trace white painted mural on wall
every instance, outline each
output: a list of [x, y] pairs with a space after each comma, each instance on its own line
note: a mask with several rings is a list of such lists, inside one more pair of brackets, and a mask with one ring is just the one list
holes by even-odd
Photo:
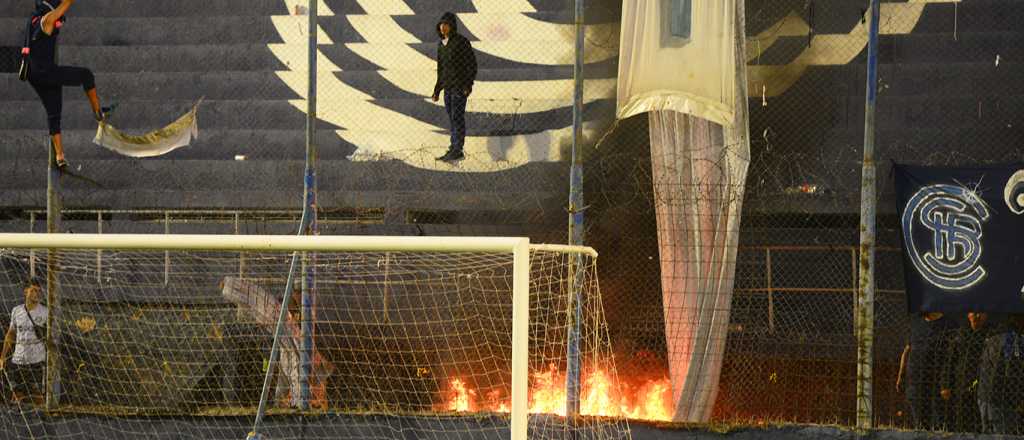
[[[436, 44], [436, 40], [422, 41], [400, 25], [398, 19], [415, 13], [403, 0], [356, 0], [366, 14], [344, 16], [347, 25], [360, 35], [361, 42], [333, 42], [321, 24], [318, 30], [318, 118], [341, 128], [335, 132], [339, 137], [357, 148], [350, 160], [400, 160], [418, 168], [467, 172], [495, 172], [532, 162], [563, 161], [562, 153], [571, 141], [571, 117], [545, 118], [561, 109], [563, 114], [572, 106], [573, 78], [552, 79], [530, 72], [558, 66], [571, 68], [574, 58], [574, 25], [538, 21], [527, 14], [537, 11], [527, 0], [473, 0], [476, 13], [458, 13], [459, 26], [477, 39], [472, 42], [478, 57], [500, 58], [503, 71], [490, 77], [521, 76], [515, 73], [528, 72], [528, 80], [478, 78], [466, 109], [470, 125], [465, 147], [466, 159], [454, 165], [434, 160], [448, 148], [447, 121], [430, 122], [410, 114], [443, 114], [443, 103], [430, 100], [436, 75], [434, 49], [422, 53], [413, 45]], [[291, 101], [296, 108], [305, 111], [308, 18], [301, 15], [273, 17], [283, 43], [269, 45], [272, 51], [291, 70], [278, 72], [280, 79], [302, 98]], [[382, 105], [382, 97], [345, 83], [337, 75], [345, 70], [323, 54], [325, 46], [338, 44], [376, 67], [376, 71], [391, 87], [414, 97], [414, 112], [396, 110]], [[586, 63], [598, 63], [616, 57], [618, 23], [587, 26], [588, 41], [609, 43], [586, 45]], [[614, 98], [615, 78], [586, 81], [585, 102]], [[290, 11], [302, 10], [305, 0], [283, 0]], [[323, 17], [336, 15], [322, 0], [316, 13]], [[514, 125], [526, 115], [535, 115], [528, 124]], [[436, 22], [442, 11], [430, 15], [428, 23]]]
[[[448, 148], [447, 123], [441, 119], [423, 117], [433, 109], [441, 115], [443, 105], [430, 100], [436, 73], [432, 49], [422, 52], [413, 46], [437, 42], [416, 37], [399, 23], [400, 19], [416, 14], [405, 0], [354, 0], [365, 13], [346, 15], [343, 20], [359, 35], [359, 42], [333, 42], [323, 28], [318, 29], [318, 117], [340, 128], [335, 134], [356, 148], [351, 161], [398, 160], [419, 168], [446, 171], [473, 172], [500, 171], [532, 162], [561, 161], [571, 138], [571, 118], [554, 114], [572, 105], [573, 80], [569, 77], [544, 78], [543, 68], [571, 68], [574, 57], [574, 25], [547, 22], [529, 16], [537, 11], [528, 0], [471, 0], [476, 13], [458, 13], [459, 25], [476, 38], [472, 43], [478, 55], [500, 59], [505, 72], [526, 72], [529, 79], [478, 79], [467, 108], [471, 124], [466, 142], [466, 159], [455, 166], [434, 160]], [[759, 57], [783, 37], [806, 37], [812, 30], [797, 12], [784, 17], [761, 33], [747, 37], [748, 80], [751, 97], [767, 100], [787, 92], [812, 66], [849, 64], [865, 47], [867, 39], [863, 23], [856, 24], [848, 33], [814, 33], [806, 47], [786, 64], [764, 65]], [[301, 98], [291, 101], [296, 108], [305, 112], [307, 16], [273, 16], [273, 23], [283, 42], [269, 45], [272, 52], [290, 70], [277, 72], [282, 81]], [[322, 52], [331, 45], [339, 45], [376, 69], [392, 88], [416, 97], [415, 112], [386, 107], [376, 90], [363, 90], [344, 83], [339, 77], [345, 70]], [[890, 35], [911, 33], [929, 3], [955, 3], [959, 0], [910, 0], [882, 5], [881, 33]], [[618, 22], [587, 26], [585, 52], [588, 65], [612, 60], [617, 57]], [[615, 77], [586, 81], [585, 103], [615, 99]], [[303, 10], [308, 0], [282, 0], [290, 11]], [[319, 1], [317, 14], [326, 18], [336, 15], [326, 3]], [[596, 126], [585, 124], [584, 135], [593, 138]], [[436, 20], [442, 11], [433, 11], [426, 23]], [[528, 124], [515, 124], [531, 114]]]

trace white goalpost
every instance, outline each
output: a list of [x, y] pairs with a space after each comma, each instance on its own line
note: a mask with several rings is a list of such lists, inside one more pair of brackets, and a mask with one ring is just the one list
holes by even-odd
[[[0, 409], [0, 420], [7, 418], [34, 439], [42, 428], [122, 439], [161, 432], [170, 421], [188, 420], [185, 430], [195, 438], [245, 438], [258, 405], [268, 404], [268, 419], [257, 425], [262, 438], [404, 438], [553, 438], [573, 432], [580, 438], [629, 438], [625, 418], [604, 395], [591, 397], [595, 406], [567, 419], [557, 406], [564, 404], [567, 333], [582, 331], [580, 360], [592, 376], [615, 378], [615, 371], [596, 278], [596, 251], [587, 247], [532, 245], [527, 237], [484, 237], [0, 234], [0, 289], [8, 305], [31, 275], [55, 267], [56, 290], [50, 294], [52, 356], [47, 373], [47, 408], [37, 408], [35, 423], [14, 423], [20, 415]], [[290, 313], [291, 303], [284, 279], [291, 256], [301, 254], [312, 300], [315, 335], [300, 335], [299, 312]], [[279, 315], [288, 319], [280, 333], [280, 362], [268, 364], [271, 321]], [[256, 375], [274, 377], [275, 396], [254, 403]], [[608, 385], [584, 385], [583, 391], [610, 393]], [[295, 405], [300, 388], [312, 403]], [[585, 312], [582, 319], [570, 312], [579, 304]], [[315, 341], [312, 348], [299, 342], [306, 336]], [[569, 273], [585, 274], [572, 283]], [[304, 367], [309, 376], [294, 373]]]

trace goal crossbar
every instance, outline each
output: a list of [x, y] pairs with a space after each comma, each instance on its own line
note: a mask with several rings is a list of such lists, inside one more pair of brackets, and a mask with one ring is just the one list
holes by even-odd
[[513, 252], [517, 246], [524, 245], [529, 246], [529, 239], [516, 237], [449, 237], [445, 236], [423, 237], [383, 236], [314, 236], [268, 235], [158, 234], [60, 234], [0, 233], [0, 248], [112, 249], [127, 250], [183, 250], [267, 252], [282, 251], [342, 251], [363, 252], [374, 251], [397, 252], [401, 251], [418, 252]]

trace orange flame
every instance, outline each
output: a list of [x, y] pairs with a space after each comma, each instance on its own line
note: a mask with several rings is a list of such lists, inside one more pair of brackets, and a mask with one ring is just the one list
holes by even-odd
[[[622, 381], [616, 382], [606, 370], [594, 368], [584, 373], [580, 403], [580, 412], [585, 416], [622, 417], [643, 420], [671, 421], [672, 413], [669, 405], [671, 388], [668, 379], [650, 380], [634, 386]], [[531, 373], [531, 380], [528, 398], [528, 409], [530, 413], [556, 414], [562, 416], [566, 415], [566, 375], [553, 364], [544, 371]], [[477, 392], [459, 377], [450, 380], [445, 400], [445, 408], [450, 411], [465, 412], [474, 412], [481, 408], [486, 411], [509, 413], [510, 404], [499, 389], [487, 392], [482, 402], [476, 400]]]
[[476, 391], [467, 387], [464, 381], [456, 378], [452, 380], [451, 384], [450, 397], [447, 404], [447, 409], [451, 411], [464, 412], [476, 411], [475, 402]]

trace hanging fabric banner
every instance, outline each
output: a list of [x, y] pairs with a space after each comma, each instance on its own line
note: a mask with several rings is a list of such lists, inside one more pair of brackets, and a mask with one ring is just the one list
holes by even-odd
[[709, 420], [717, 393], [720, 369], [726, 343], [732, 296], [743, 195], [749, 160], [743, 139], [718, 125], [703, 119], [671, 111], [650, 112], [653, 183], [658, 232], [665, 335], [676, 422], [705, 422]]
[[910, 312], [969, 312], [1024, 313], [1024, 277], [1020, 271], [1024, 257], [1020, 252], [1024, 245], [1024, 236], [1020, 232], [1024, 226], [1024, 164], [1014, 164], [964, 168], [927, 167], [903, 165], [895, 165], [895, 181], [898, 211], [903, 238], [903, 265], [908, 305]]
[[102, 121], [98, 127], [93, 142], [119, 154], [137, 158], [159, 156], [181, 147], [189, 145], [193, 139], [198, 137], [197, 111], [202, 98], [191, 108], [191, 110], [167, 126], [143, 135], [130, 135], [122, 132], [108, 123]]
[[618, 118], [648, 113], [655, 209], [658, 233], [664, 325], [675, 422], [708, 422], [714, 407], [728, 331], [743, 197], [749, 159], [746, 79], [743, 64], [745, 46], [743, 2], [732, 0], [623, 0], [623, 11], [618, 86]]
[[735, 36], [738, 30], [735, 20], [736, 0], [623, 0], [618, 80], [617, 117], [621, 119], [651, 111], [670, 110], [703, 118], [726, 127], [732, 126], [735, 120], [736, 88], [734, 83], [737, 69], [736, 59]]

